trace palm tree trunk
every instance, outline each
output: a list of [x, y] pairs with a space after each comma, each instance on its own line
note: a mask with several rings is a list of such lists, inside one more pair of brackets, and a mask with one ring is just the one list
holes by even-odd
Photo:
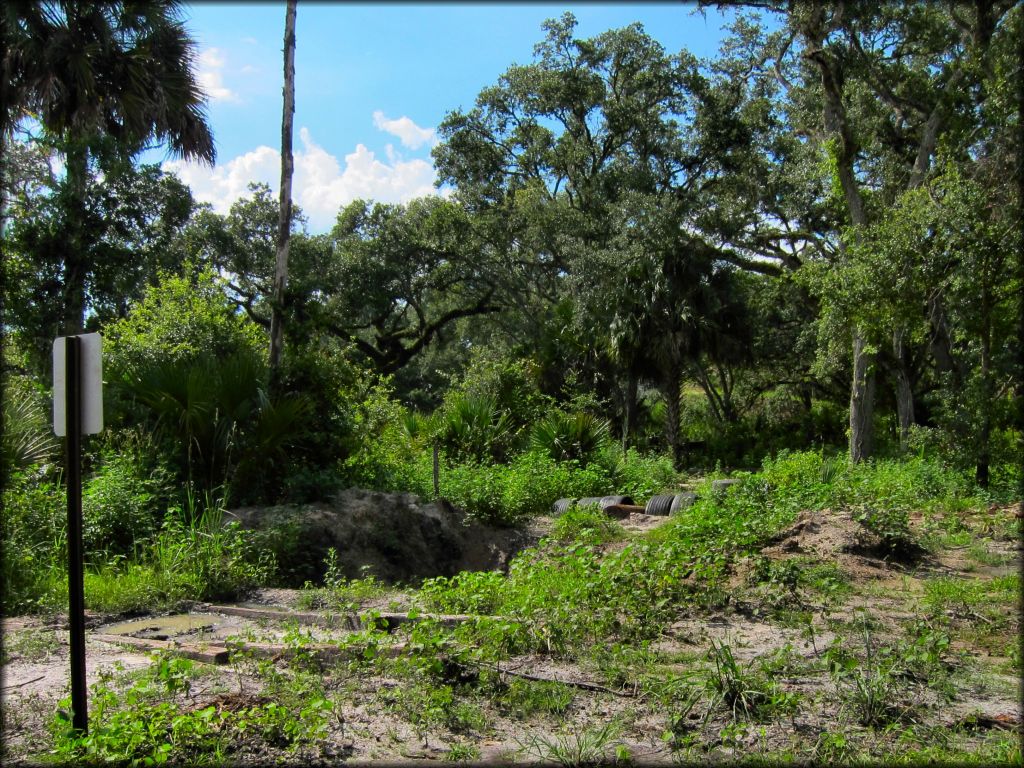
[[628, 448], [630, 442], [636, 431], [638, 412], [638, 382], [639, 376], [631, 365], [626, 373], [626, 384], [622, 438], [622, 448], [624, 453]]
[[681, 365], [674, 362], [668, 365], [664, 373], [662, 391], [666, 404], [666, 413], [665, 432], [667, 445], [672, 457], [674, 467], [678, 470], [682, 469], [683, 460], [682, 443], [680, 435], [680, 389], [682, 377]]
[[88, 151], [80, 142], [73, 140], [68, 143], [66, 154], [66, 183], [70, 191], [69, 213], [63, 262], [64, 276], [63, 332], [68, 336], [84, 332], [86, 296], [86, 264], [84, 236], [86, 184], [88, 172]]
[[273, 290], [269, 361], [272, 392], [276, 389], [283, 346], [283, 315], [288, 269], [292, 207], [291, 193], [292, 189], [293, 164], [292, 142], [295, 92], [295, 71], [294, 64], [295, 42], [295, 24], [297, 0], [289, 0], [287, 4], [284, 40], [284, 79], [281, 166], [280, 211], [278, 226], [276, 262]]

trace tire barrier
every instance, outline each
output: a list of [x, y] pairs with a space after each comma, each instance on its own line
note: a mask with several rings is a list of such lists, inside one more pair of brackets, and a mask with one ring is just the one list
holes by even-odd
[[670, 514], [670, 509], [675, 499], [675, 495], [657, 495], [650, 498], [645, 507], [645, 514], [656, 516], [666, 516]]
[[634, 503], [633, 499], [628, 496], [605, 496], [600, 499], [599, 504], [602, 510], [612, 505], [633, 505]]
[[728, 491], [734, 486], [739, 484], [741, 480], [735, 479], [723, 479], [721, 480], [714, 480], [711, 484], [711, 491], [715, 494], [723, 494]]
[[692, 492], [682, 492], [684, 493], [677, 494], [670, 510], [670, 515], [681, 509], [684, 509], [692, 506], [697, 499], [697, 495]]
[[656, 516], [667, 516], [673, 514], [679, 510], [684, 509], [692, 505], [696, 500], [696, 494], [688, 492], [684, 493], [659, 495], [650, 498], [645, 507], [645, 514]]
[[552, 514], [557, 516], [563, 514], [571, 507], [576, 504], [576, 500], [571, 498], [563, 498], [556, 501], [552, 506]]

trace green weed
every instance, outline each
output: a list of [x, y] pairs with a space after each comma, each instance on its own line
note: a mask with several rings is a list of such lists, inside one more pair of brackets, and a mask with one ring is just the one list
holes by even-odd
[[736, 660], [730, 646], [725, 643], [712, 641], [708, 656], [715, 666], [708, 671], [705, 685], [712, 698], [712, 708], [718, 704], [722, 704], [729, 709], [734, 720], [742, 715], [749, 720], [794, 710], [798, 701], [795, 695], [784, 691], [775, 683], [753, 669], [752, 665], [741, 666]]
[[564, 683], [513, 679], [508, 684], [504, 691], [497, 698], [497, 703], [503, 710], [515, 717], [525, 719], [537, 714], [554, 715], [561, 715], [565, 713], [574, 698], [573, 690]]
[[626, 538], [626, 531], [618, 522], [610, 518], [595, 505], [585, 507], [572, 507], [555, 521], [551, 535], [554, 540], [564, 543], [577, 542], [593, 545], [600, 545]]
[[627, 756], [616, 748], [621, 745], [616, 741], [622, 727], [613, 721], [598, 727], [584, 729], [551, 738], [538, 735], [533, 736], [522, 745], [522, 752], [542, 762], [551, 763], [569, 767], [605, 764], [612, 762], [627, 762]]

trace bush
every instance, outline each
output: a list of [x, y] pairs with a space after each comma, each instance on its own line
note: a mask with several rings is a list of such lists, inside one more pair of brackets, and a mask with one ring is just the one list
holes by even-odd
[[456, 461], [504, 461], [511, 449], [515, 436], [509, 411], [500, 409], [495, 398], [488, 395], [474, 395], [459, 393], [447, 401], [440, 411], [436, 439], [447, 456]]
[[575, 461], [585, 467], [609, 442], [609, 422], [584, 412], [580, 412], [569, 414], [555, 409], [533, 426], [530, 436], [530, 445], [532, 450], [546, 455], [556, 461]]
[[244, 349], [257, 353], [263, 352], [267, 344], [259, 327], [245, 319], [222, 291], [219, 280], [211, 269], [203, 269], [193, 276], [162, 273], [157, 284], [148, 290], [142, 301], [134, 305], [126, 317], [107, 326], [104, 330], [104, 364], [112, 378], [159, 363], [188, 364], [203, 356], [222, 358]]
[[620, 541], [626, 537], [626, 532], [618, 522], [610, 518], [595, 505], [581, 507], [572, 507], [556, 520], [552, 530], [552, 538], [563, 543], [582, 542], [593, 546], [615, 541]]
[[41, 603], [49, 602], [48, 596], [56, 589], [59, 581], [55, 576], [65, 571], [66, 565], [60, 561], [65, 553], [66, 498], [63, 488], [54, 483], [38, 477], [22, 473], [12, 475], [3, 493], [0, 514], [0, 532], [3, 547], [1, 596], [0, 600], [5, 616], [36, 608]]
[[83, 546], [87, 553], [105, 553], [109, 555], [128, 555], [138, 550], [138, 545], [147, 543], [159, 529], [161, 518], [161, 503], [169, 491], [168, 475], [159, 469], [145, 477], [145, 471], [131, 454], [110, 452], [104, 455], [97, 472], [84, 484], [82, 505], [83, 509]]
[[555, 500], [566, 496], [577, 497], [606, 494], [611, 486], [611, 478], [598, 466], [580, 467], [573, 462], [556, 462], [544, 455], [532, 452], [519, 455], [510, 465], [458, 464], [452, 467], [443, 467], [440, 476], [441, 495], [479, 519], [492, 524], [511, 525], [525, 518], [547, 513]]
[[638, 500], [648, 498], [662, 492], [667, 492], [674, 489], [679, 479], [679, 474], [675, 469], [670, 456], [663, 454], [654, 454], [644, 455], [631, 448], [624, 452], [617, 445], [609, 444], [598, 458], [598, 462], [605, 470], [611, 479], [617, 493], [630, 496]]

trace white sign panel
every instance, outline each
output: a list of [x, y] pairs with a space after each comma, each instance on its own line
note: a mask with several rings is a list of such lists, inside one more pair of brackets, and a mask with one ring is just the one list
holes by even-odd
[[[100, 432], [103, 426], [101, 336], [97, 333], [79, 335], [81, 358], [81, 410], [83, 434], [94, 434]], [[54, 431], [58, 437], [67, 435], [66, 422], [66, 337], [57, 337], [53, 344], [53, 363]]]

